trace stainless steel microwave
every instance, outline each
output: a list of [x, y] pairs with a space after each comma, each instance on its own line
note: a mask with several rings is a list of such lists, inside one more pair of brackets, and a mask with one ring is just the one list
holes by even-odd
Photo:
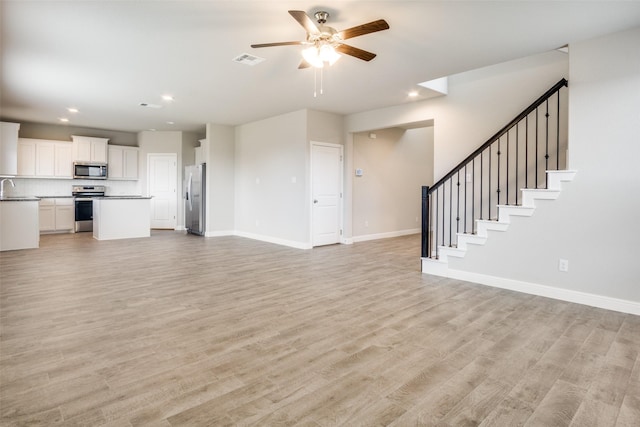
[[107, 163], [87, 162], [74, 162], [73, 167], [73, 175], [75, 179], [107, 179]]

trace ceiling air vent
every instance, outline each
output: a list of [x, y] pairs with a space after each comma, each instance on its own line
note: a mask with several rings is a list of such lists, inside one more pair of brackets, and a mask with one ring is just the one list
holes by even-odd
[[236, 62], [251, 66], [253, 66], [262, 62], [266, 59], [258, 57], [248, 54], [244, 53], [234, 58], [233, 61]]
[[162, 105], [155, 104], [151, 103], [141, 102], [140, 101], [139, 106], [149, 108], [159, 109], [162, 108]]

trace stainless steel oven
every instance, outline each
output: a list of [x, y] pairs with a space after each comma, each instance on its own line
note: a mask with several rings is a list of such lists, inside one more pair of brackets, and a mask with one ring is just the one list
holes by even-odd
[[75, 214], [75, 232], [86, 232], [93, 231], [93, 198], [97, 197], [101, 197], [105, 195], [106, 186], [72, 186], [72, 195], [74, 196]]

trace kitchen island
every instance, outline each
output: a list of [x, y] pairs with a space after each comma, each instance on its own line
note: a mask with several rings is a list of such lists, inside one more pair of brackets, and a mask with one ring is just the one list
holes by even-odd
[[134, 196], [106, 196], [93, 198], [93, 238], [99, 240], [107, 240], [150, 237], [150, 197]]
[[0, 251], [36, 248], [39, 248], [39, 199], [35, 197], [9, 197], [0, 199]]

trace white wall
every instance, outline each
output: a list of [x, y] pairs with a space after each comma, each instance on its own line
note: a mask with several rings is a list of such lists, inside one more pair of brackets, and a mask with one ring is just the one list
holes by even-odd
[[459, 74], [449, 77], [449, 95], [418, 102], [351, 115], [346, 117], [345, 126], [346, 132], [358, 132], [386, 128], [428, 120], [434, 120], [434, 177], [436, 181], [444, 175], [563, 77], [568, 76], [568, 56], [564, 53], [554, 51]]
[[207, 124], [207, 147], [205, 152], [207, 167], [207, 180], [206, 236], [230, 235], [234, 233], [235, 223], [234, 213], [235, 193], [235, 129], [230, 126]]
[[[306, 109], [236, 127], [235, 156], [235, 227], [238, 234], [295, 246], [304, 245], [308, 240], [306, 206], [307, 142], [307, 114]], [[292, 177], [296, 177], [296, 182], [292, 184]]]
[[[392, 128], [375, 131], [376, 138], [372, 139], [369, 132], [356, 133], [353, 137], [353, 168], [363, 170], [362, 176], [353, 176], [353, 237], [355, 242], [381, 236], [391, 236], [419, 231], [421, 211], [421, 186], [433, 184], [433, 127], [411, 129]], [[353, 175], [355, 171], [351, 170], [347, 172]]]
[[[561, 292], [583, 293], [598, 296], [621, 309], [630, 304], [640, 314], [640, 264], [637, 259], [637, 242], [640, 237], [640, 180], [636, 169], [640, 151], [640, 53], [639, 49], [640, 29], [629, 31], [570, 45], [569, 108], [569, 167], [578, 171], [574, 181], [563, 186], [563, 192], [557, 201], [540, 203], [533, 217], [513, 222], [507, 233], [491, 235], [485, 247], [470, 250], [463, 260], [452, 260], [450, 267], [454, 269], [552, 287]], [[569, 272], [563, 273], [558, 271], [558, 258], [569, 260]]]
[[309, 184], [310, 174], [310, 141], [342, 143], [343, 129], [343, 116], [312, 110], [300, 110], [236, 127], [235, 140], [235, 175], [234, 179], [235, 223], [235, 232], [240, 235], [300, 248], [310, 248], [310, 207], [311, 201]]

